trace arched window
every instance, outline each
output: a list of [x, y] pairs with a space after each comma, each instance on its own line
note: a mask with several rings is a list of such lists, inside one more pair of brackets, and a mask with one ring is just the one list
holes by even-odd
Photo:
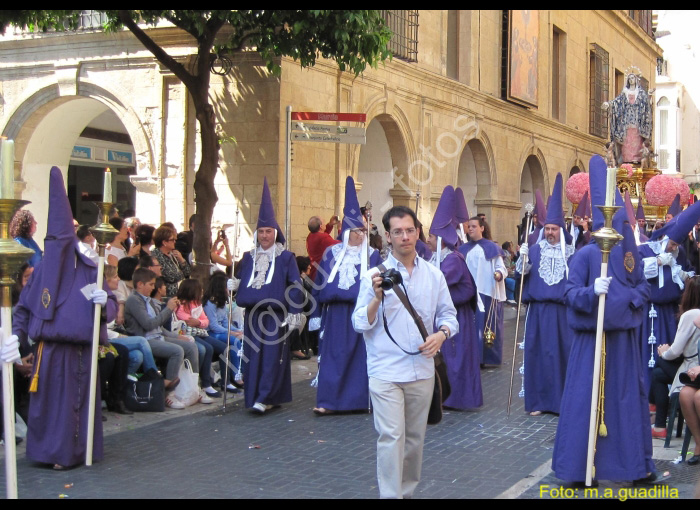
[[659, 146], [659, 168], [663, 170], [669, 168], [669, 150], [668, 146], [669, 140], [669, 110], [670, 102], [668, 98], [664, 96], [662, 96], [657, 103], [657, 106], [659, 114], [659, 138], [658, 142]]

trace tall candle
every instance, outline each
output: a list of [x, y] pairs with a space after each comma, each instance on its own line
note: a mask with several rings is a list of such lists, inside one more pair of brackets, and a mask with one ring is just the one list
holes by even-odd
[[112, 176], [110, 168], [106, 168], [104, 175], [104, 185], [103, 198], [103, 202], [109, 203], [113, 203], [112, 188]]
[[0, 180], [0, 198], [5, 199], [14, 199], [14, 141], [3, 138], [1, 139], [0, 156], [0, 170], [2, 173], [2, 177]]
[[615, 206], [615, 193], [617, 182], [617, 168], [607, 168], [606, 194], [605, 203], [606, 206]]

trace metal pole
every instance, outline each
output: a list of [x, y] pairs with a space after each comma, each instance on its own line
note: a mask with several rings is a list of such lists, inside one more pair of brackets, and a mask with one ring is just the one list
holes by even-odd
[[[507, 416], [509, 416], [512, 402], [512, 390], [515, 368], [515, 364], [520, 317], [520, 313], [522, 301], [522, 293], [524, 284], [525, 268], [528, 261], [527, 255], [523, 255], [522, 269], [520, 285], [519, 291], [514, 343], [513, 350], [511, 373], [509, 389], [509, 393], [507, 411]], [[526, 206], [526, 231], [529, 231], [531, 218], [531, 213], [533, 209], [532, 203]], [[525, 239], [524, 243], [527, 243], [527, 239]]]
[[286, 109], [285, 149], [285, 171], [286, 201], [285, 233], [287, 241], [287, 247], [289, 247], [291, 242], [291, 120], [292, 106], [288, 105]]
[[[2, 369], [4, 424], [6, 495], [6, 499], [18, 499], [16, 462], [15, 421], [14, 388], [14, 370], [13, 363], [2, 363]], [[2, 316], [3, 336], [2, 341], [3, 345], [12, 334], [11, 323], [12, 317], [10, 304], [11, 300], [10, 287], [5, 285], [2, 289], [3, 297]]]

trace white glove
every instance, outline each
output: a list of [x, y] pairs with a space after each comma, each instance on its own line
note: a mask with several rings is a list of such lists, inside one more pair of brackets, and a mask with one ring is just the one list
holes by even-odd
[[658, 259], [661, 263], [661, 265], [671, 265], [673, 260], [673, 256], [671, 252], [665, 252], [657, 256]]
[[684, 282], [695, 275], [694, 271], [684, 272], [686, 271], [681, 270], [679, 273], [680, 276], [682, 281]]
[[91, 295], [91, 299], [93, 303], [102, 306], [106, 305], [108, 297], [107, 292], [101, 289], [95, 289]]
[[[0, 359], [5, 363], [14, 363], [22, 358], [19, 351], [19, 343], [17, 335], [10, 335], [9, 337], [5, 338], [3, 344], [2, 349], [0, 353]], [[3, 334], [1, 328], [0, 330], [0, 336], [4, 335]]]
[[600, 277], [595, 279], [594, 286], [594, 291], [596, 295], [607, 294], [612, 277], [602, 278]]
[[301, 332], [306, 324], [306, 316], [302, 313], [295, 314], [289, 314], [286, 321], [291, 331], [295, 329]]
[[227, 282], [227, 291], [229, 292], [236, 291], [238, 288], [240, 283], [240, 279], [234, 278], [232, 279], [228, 279]]
[[528, 256], [529, 252], [529, 248], [527, 242], [525, 242], [521, 245], [520, 250], [520, 256]]

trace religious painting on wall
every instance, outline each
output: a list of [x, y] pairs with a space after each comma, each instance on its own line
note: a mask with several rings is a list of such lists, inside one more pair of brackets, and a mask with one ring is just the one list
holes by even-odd
[[508, 64], [508, 100], [527, 106], [538, 107], [538, 51], [539, 29], [539, 10], [510, 10], [509, 15]]

